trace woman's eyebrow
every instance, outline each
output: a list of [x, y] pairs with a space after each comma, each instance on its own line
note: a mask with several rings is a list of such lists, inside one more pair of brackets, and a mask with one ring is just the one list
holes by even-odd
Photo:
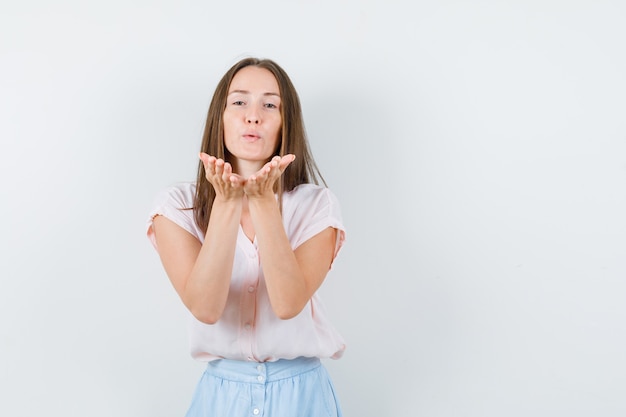
[[[250, 92], [246, 90], [234, 90], [230, 92], [229, 91], [228, 95], [240, 93], [238, 94], [250, 94]], [[267, 92], [262, 95], [264, 96], [275, 96], [279, 98], [280, 98], [280, 94], [272, 92]]]

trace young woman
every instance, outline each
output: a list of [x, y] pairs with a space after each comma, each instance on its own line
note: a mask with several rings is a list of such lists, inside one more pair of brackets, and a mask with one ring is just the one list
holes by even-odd
[[235, 64], [219, 82], [210, 105], [201, 147], [197, 181], [193, 183], [180, 183], [162, 191], [149, 218], [148, 234], [176, 291], [191, 314], [190, 337], [192, 358], [209, 363], [199, 382], [187, 416], [235, 417], [240, 416], [301, 417], [342, 416], [332, 384], [319, 358], [340, 358], [345, 348], [344, 341], [328, 320], [317, 293], [344, 241], [345, 234], [338, 201], [328, 188], [319, 185], [320, 176], [308, 146], [298, 95], [285, 71], [272, 60], [247, 58]]

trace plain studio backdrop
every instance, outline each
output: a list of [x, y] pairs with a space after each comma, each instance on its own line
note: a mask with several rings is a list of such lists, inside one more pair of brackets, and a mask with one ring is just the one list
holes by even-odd
[[201, 135], [210, 98], [219, 78], [236, 60], [249, 55], [272, 58], [287, 70], [300, 94], [313, 153], [327, 181], [340, 200], [348, 233], [346, 245], [321, 290], [332, 319], [349, 344], [341, 361], [327, 361], [347, 417], [363, 416], [626, 416], [626, 6], [621, 1], [284, 1], [201, 1], [3, 2], [0, 8], [0, 176], [2, 182], [0, 288], [0, 416], [172, 417], [184, 414], [203, 366], [190, 358], [187, 345], [186, 314], [145, 234], [147, 215], [157, 191], [177, 181], [194, 181]]

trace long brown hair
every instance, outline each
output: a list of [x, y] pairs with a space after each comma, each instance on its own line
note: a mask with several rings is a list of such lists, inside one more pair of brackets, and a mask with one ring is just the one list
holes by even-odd
[[[280, 142], [277, 148], [276, 155], [295, 154], [296, 158], [288, 167], [278, 182], [276, 191], [282, 207], [282, 194], [292, 190], [300, 184], [311, 183], [319, 184], [319, 180], [326, 185], [312, 156], [306, 134], [299, 97], [287, 73], [277, 64], [270, 59], [245, 58], [236, 63], [227, 71], [218, 84], [209, 107], [201, 147], [201, 151], [231, 163], [229, 154], [224, 145], [224, 136], [223, 117], [229, 88], [232, 80], [239, 70], [248, 66], [254, 66], [268, 70], [273, 74], [277, 81], [281, 98], [280, 108], [282, 123], [280, 134]], [[207, 181], [203, 161], [199, 161], [198, 168], [196, 190], [193, 207], [195, 222], [201, 230], [206, 231], [213, 203], [216, 196], [213, 186]]]

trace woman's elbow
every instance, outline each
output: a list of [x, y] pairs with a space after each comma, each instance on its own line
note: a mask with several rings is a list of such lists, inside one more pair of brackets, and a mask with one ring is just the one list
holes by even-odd
[[190, 309], [189, 310], [196, 319], [201, 322], [205, 324], [211, 325], [215, 324], [219, 320], [221, 316], [221, 312], [213, 311], [205, 309]]
[[281, 306], [273, 307], [274, 312], [277, 317], [282, 320], [288, 320], [293, 318], [297, 316], [303, 309], [306, 304], [302, 305], [296, 304], [292, 304], [286, 305]]

